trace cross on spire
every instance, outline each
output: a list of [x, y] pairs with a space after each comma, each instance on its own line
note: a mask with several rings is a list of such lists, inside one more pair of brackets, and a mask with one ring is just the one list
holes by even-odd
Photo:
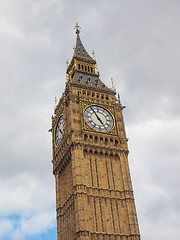
[[79, 34], [80, 33], [80, 29], [81, 29], [76, 21], [76, 24], [74, 28], [76, 30], [76, 34]]

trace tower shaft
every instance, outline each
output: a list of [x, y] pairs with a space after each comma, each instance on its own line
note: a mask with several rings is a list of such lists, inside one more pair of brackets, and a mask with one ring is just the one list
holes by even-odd
[[77, 40], [76, 47], [74, 51], [74, 55], [67, 69], [68, 80], [66, 84], [65, 90], [56, 108], [52, 121], [53, 147], [53, 171], [56, 181], [57, 232], [58, 236], [58, 240], [128, 240], [140, 240], [140, 236], [131, 180], [128, 161], [128, 148], [122, 111], [124, 107], [121, 104], [115, 97], [115, 90], [107, 87], [101, 80], [95, 68], [96, 62], [86, 51], [79, 37], [79, 29], [76, 27]]

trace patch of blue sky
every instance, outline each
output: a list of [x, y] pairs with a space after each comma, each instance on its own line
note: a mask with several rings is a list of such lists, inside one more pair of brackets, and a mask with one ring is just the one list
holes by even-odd
[[52, 228], [47, 230], [46, 232], [39, 234], [26, 237], [25, 240], [57, 240], [57, 228], [55, 227]]
[[[19, 230], [20, 234], [21, 232], [21, 228], [20, 224], [22, 220], [22, 217], [19, 215], [10, 215], [12, 216], [8, 216], [8, 218], [1, 218], [0, 216], [0, 220], [4, 220], [5, 219], [9, 220], [12, 224], [12, 226], [13, 226], [11, 230], [7, 232], [4, 232], [4, 234], [0, 236], [0, 239], [3, 240], [11, 240], [15, 238], [13, 236], [15, 232]], [[47, 229], [42, 233], [23, 236], [23, 233], [21, 236], [23, 240], [57, 240], [57, 228], [55, 225], [54, 227]]]

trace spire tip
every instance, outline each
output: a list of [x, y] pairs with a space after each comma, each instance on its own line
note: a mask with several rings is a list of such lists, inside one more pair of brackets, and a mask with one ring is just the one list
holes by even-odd
[[76, 21], [76, 24], [74, 28], [76, 31], [77, 36], [80, 32], [80, 28], [81, 29]]

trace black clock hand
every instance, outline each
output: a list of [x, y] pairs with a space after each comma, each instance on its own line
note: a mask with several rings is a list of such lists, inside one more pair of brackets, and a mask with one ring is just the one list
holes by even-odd
[[92, 107], [90, 107], [91, 109], [95, 114], [98, 120], [99, 120], [106, 130], [107, 130], [105, 126], [104, 125], [104, 124], [100, 118], [97, 114]]
[[92, 110], [95, 114], [97, 118], [101, 123], [103, 126], [103, 123], [101, 119], [99, 117], [92, 107], [91, 108]]
[[63, 133], [61, 129], [59, 128], [61, 127], [58, 128], [61, 134], [63, 135]]

